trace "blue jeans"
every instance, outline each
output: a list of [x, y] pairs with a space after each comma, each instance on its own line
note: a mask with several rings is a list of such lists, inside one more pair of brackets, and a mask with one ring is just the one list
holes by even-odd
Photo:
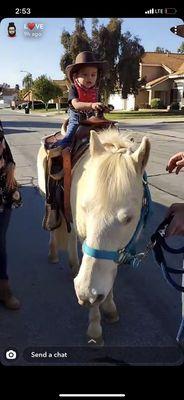
[[67, 131], [64, 138], [62, 140], [58, 140], [57, 143], [52, 146], [52, 148], [62, 146], [63, 148], [71, 145], [73, 138], [74, 135], [79, 125], [79, 114], [71, 110], [69, 110], [69, 121], [67, 129]]
[[7, 270], [7, 263], [6, 244], [6, 235], [10, 220], [11, 214], [12, 209], [4, 209], [3, 212], [0, 212], [0, 279], [8, 279]]

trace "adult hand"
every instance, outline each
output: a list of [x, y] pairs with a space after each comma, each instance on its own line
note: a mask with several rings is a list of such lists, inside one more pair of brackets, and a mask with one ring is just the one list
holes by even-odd
[[6, 167], [6, 186], [8, 190], [10, 190], [14, 189], [17, 185], [16, 186], [16, 181], [14, 176], [15, 170], [15, 164], [13, 163], [8, 163]]
[[168, 210], [166, 217], [168, 217], [172, 215], [173, 217], [169, 225], [166, 230], [166, 237], [170, 236], [181, 235], [179, 236], [184, 236], [184, 203], [173, 203]]
[[184, 152], [180, 152], [178, 153], [177, 153], [171, 157], [166, 168], [166, 169], [170, 174], [176, 167], [176, 174], [178, 174], [180, 170], [180, 169], [184, 167]]

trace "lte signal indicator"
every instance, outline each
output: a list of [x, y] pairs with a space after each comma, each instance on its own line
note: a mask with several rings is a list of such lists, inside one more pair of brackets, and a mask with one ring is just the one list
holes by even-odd
[[150, 9], [150, 10], [145, 11], [145, 14], [154, 14], [154, 9]]
[[146, 10], [145, 13], [146, 14], [163, 14], [163, 9], [157, 9], [151, 8], [153, 9]]

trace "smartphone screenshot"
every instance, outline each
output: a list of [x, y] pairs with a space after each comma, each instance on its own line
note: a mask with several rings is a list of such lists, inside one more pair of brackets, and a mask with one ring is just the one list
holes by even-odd
[[147, 7], [138, 16], [120, 12], [118, 17], [67, 17], [36, 14], [29, 8], [15, 8], [12, 13], [1, 16], [0, 29], [0, 287], [0, 359], [1, 367], [116, 367], [181, 367], [183, 363], [184, 330], [183, 265], [184, 200], [183, 179], [184, 155], [183, 131], [184, 127], [184, 28], [183, 15], [175, 8], [151, 8]]

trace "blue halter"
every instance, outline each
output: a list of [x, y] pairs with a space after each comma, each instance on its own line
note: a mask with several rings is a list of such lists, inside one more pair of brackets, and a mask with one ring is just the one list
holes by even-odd
[[137, 267], [140, 262], [140, 260], [136, 257], [135, 252], [135, 243], [139, 233], [141, 229], [145, 227], [148, 217], [150, 211], [151, 201], [151, 197], [147, 181], [147, 176], [144, 172], [143, 179], [143, 184], [144, 188], [143, 201], [140, 218], [135, 232], [133, 236], [125, 248], [114, 251], [103, 250], [95, 249], [87, 245], [85, 241], [83, 242], [82, 249], [84, 253], [88, 255], [97, 259], [102, 259], [111, 260], [118, 264], [124, 263], [132, 263], [133, 267]]

